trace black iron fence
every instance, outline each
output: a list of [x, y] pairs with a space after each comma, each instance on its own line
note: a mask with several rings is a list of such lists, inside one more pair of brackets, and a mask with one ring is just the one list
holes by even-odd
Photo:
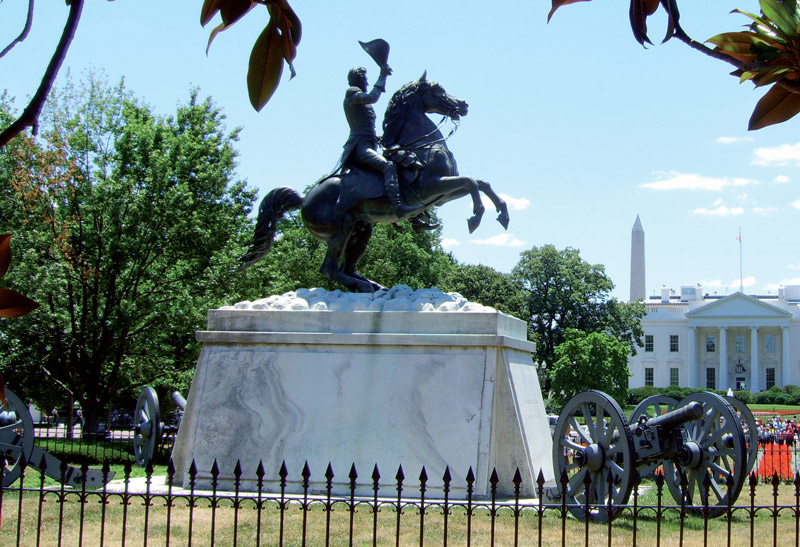
[[[350, 495], [331, 495], [336, 475], [330, 467], [314, 476], [324, 475], [327, 494], [315, 495], [308, 488], [313, 474], [307, 465], [291, 474], [285, 466], [270, 475], [261, 466], [246, 473], [237, 465], [233, 471], [234, 491], [222, 492], [217, 487], [220, 470], [215, 464], [210, 471], [212, 490], [200, 492], [195, 486], [198, 475], [195, 465], [189, 470], [187, 489], [176, 483], [174, 468], [169, 464], [164, 475], [155, 475], [150, 465], [142, 477], [134, 477], [128, 464], [120, 477], [96, 491], [69, 488], [45, 478], [45, 470], [28, 468], [12, 487], [0, 491], [0, 545], [503, 545], [702, 545], [797, 545], [800, 541], [800, 474], [786, 483], [776, 474], [765, 484], [753, 473], [736, 503], [727, 502], [718, 518], [709, 518], [709, 506], [689, 508], [664, 491], [664, 480], [659, 474], [653, 481], [635, 481], [634, 494], [625, 506], [570, 505], [561, 494], [567, 490], [566, 475], [557, 487], [548, 489], [540, 473], [536, 486], [537, 499], [520, 499], [523, 484], [519, 474], [501, 478], [514, 484], [515, 497], [501, 499], [497, 494], [500, 477], [492, 473], [489, 496], [479, 499], [473, 495], [475, 479], [471, 469], [466, 475], [466, 499], [452, 499], [450, 469], [442, 476], [442, 489], [430, 490], [425, 467], [414, 479], [407, 479], [401, 467], [388, 479], [376, 467], [363, 475], [353, 467], [346, 473]], [[241, 492], [238, 485], [255, 474], [257, 492]], [[372, 496], [355, 496], [356, 489], [365, 483], [372, 485]], [[599, 522], [581, 521], [573, 515], [597, 514]], [[276, 479], [280, 491], [267, 493], [265, 483]], [[102, 471], [108, 475], [111, 468], [106, 464]], [[617, 516], [614, 520], [602, 518], [610, 514]], [[290, 496], [288, 489], [301, 492]]]
[[[133, 461], [133, 441], [134, 431], [132, 426], [121, 424], [111, 428], [105, 428], [93, 435], [85, 435], [79, 424], [69, 425], [63, 422], [52, 422], [48, 423], [35, 423], [34, 428], [35, 444], [50, 453], [80, 461], [80, 456], [84, 456], [95, 462], [112, 461]], [[162, 435], [155, 453], [157, 462], [165, 463], [168, 459], [173, 447], [176, 434], [176, 428], [169, 428]]]

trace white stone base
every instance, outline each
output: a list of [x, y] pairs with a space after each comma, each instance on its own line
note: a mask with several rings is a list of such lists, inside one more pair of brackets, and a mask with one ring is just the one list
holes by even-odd
[[358, 474], [356, 495], [372, 495], [372, 472], [377, 463], [384, 497], [394, 493], [395, 475], [402, 464], [408, 496], [418, 492], [419, 476], [424, 464], [428, 478], [428, 496], [441, 497], [445, 466], [450, 466], [452, 498], [466, 498], [466, 476], [471, 466], [475, 475], [474, 496], [489, 496], [491, 469], [498, 470], [500, 495], [514, 495], [513, 477], [518, 467], [523, 480], [521, 496], [534, 497], [540, 468], [549, 484], [554, 485], [551, 457], [551, 438], [535, 367], [530, 355], [535, 346], [527, 341], [525, 323], [497, 312], [272, 311], [224, 309], [208, 312], [208, 330], [196, 334], [204, 344], [173, 454], [178, 483], [189, 486], [188, 468], [194, 459], [198, 472], [196, 488], [210, 488], [210, 470], [216, 458], [220, 471], [220, 488], [232, 489], [233, 471], [238, 460], [243, 470], [242, 490], [257, 490], [255, 472], [261, 460], [266, 474], [264, 492], [279, 492], [278, 472], [284, 460], [288, 471], [287, 493], [302, 493], [302, 468], [308, 462], [312, 493], [325, 494], [325, 472], [330, 462], [334, 475], [333, 494], [349, 494], [349, 474], [353, 463]]

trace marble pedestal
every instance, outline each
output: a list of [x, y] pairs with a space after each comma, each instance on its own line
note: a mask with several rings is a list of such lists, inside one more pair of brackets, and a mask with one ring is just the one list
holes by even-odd
[[233, 471], [238, 460], [243, 472], [241, 490], [257, 490], [255, 472], [261, 460], [265, 471], [264, 492], [279, 492], [279, 470], [284, 460], [289, 474], [287, 492], [302, 493], [302, 467], [308, 461], [311, 493], [325, 493], [325, 472], [330, 462], [334, 475], [333, 494], [349, 494], [349, 474], [353, 463], [358, 474], [356, 495], [372, 496], [372, 471], [377, 463], [383, 495], [392, 496], [398, 466], [402, 464], [408, 493], [413, 496], [423, 464], [427, 472], [429, 496], [440, 497], [446, 465], [453, 477], [451, 498], [466, 498], [466, 476], [471, 466], [475, 475], [474, 496], [489, 496], [491, 470], [498, 470], [500, 495], [513, 495], [513, 477], [518, 467], [523, 480], [522, 496], [535, 496], [535, 481], [541, 468], [549, 484], [554, 484], [551, 457], [551, 439], [536, 370], [530, 355], [535, 346], [526, 340], [526, 323], [495, 311], [291, 311], [224, 309], [209, 311], [207, 330], [196, 334], [204, 344], [173, 453], [177, 483], [189, 487], [188, 470], [193, 459], [198, 470], [196, 488], [209, 488], [211, 467], [216, 458], [220, 471], [218, 489], [233, 489]]

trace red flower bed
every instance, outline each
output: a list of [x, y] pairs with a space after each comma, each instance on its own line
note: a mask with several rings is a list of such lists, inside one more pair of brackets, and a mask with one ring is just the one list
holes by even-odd
[[758, 476], [764, 480], [770, 480], [776, 472], [781, 480], [790, 480], [794, 478], [794, 473], [791, 467], [791, 456], [790, 447], [785, 444], [779, 444], [772, 443], [762, 445], [763, 452], [759, 461], [757, 470]]
[[800, 410], [755, 410], [750, 412], [755, 416], [775, 416], [780, 415], [780, 416], [800, 414]]

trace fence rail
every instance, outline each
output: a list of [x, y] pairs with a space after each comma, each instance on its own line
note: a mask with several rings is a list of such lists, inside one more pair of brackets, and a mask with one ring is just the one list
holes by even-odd
[[[84, 436], [81, 427], [77, 425], [71, 426], [61, 422], [52, 424], [35, 424], [34, 429], [35, 444], [48, 452], [63, 454], [88, 456], [95, 461], [100, 462], [107, 460], [120, 461], [133, 460], [133, 428], [129, 426], [123, 426], [105, 430], [100, 434], [90, 437]], [[162, 435], [156, 453], [162, 463], [166, 462], [174, 444], [175, 432], [171, 430]]]
[[[624, 506], [595, 508], [619, 516], [606, 523], [582, 522], [570, 516], [575, 509], [588, 511], [595, 506], [570, 506], [565, 500], [566, 482], [548, 490], [540, 473], [536, 488], [538, 499], [500, 498], [496, 495], [499, 476], [492, 474], [490, 497], [479, 500], [472, 495], [474, 479], [471, 469], [467, 474], [467, 499], [451, 500], [449, 467], [442, 478], [443, 489], [430, 490], [424, 466], [416, 479], [407, 480], [401, 466], [390, 482], [382, 478], [377, 466], [365, 477], [373, 486], [373, 496], [355, 496], [356, 487], [365, 481], [353, 466], [347, 474], [350, 496], [334, 496], [330, 494], [335, 475], [330, 467], [324, 472], [328, 495], [312, 495], [309, 488], [312, 472], [307, 466], [290, 474], [285, 465], [274, 475], [281, 485], [278, 494], [263, 491], [268, 476], [262, 466], [245, 474], [238, 465], [233, 470], [235, 489], [227, 493], [217, 490], [218, 466], [211, 467], [212, 490], [203, 492], [194, 487], [198, 471], [193, 464], [188, 476], [188, 489], [174, 483], [175, 473], [170, 461], [166, 475], [155, 476], [149, 465], [143, 478], [132, 477], [130, 464], [126, 466], [122, 477], [98, 490], [72, 489], [46, 481], [44, 470], [27, 469], [13, 487], [0, 491], [0, 545], [427, 545], [588, 545], [602, 542], [608, 545], [797, 545], [800, 541], [800, 475], [794, 475], [791, 482], [782, 481], [776, 472], [766, 484], [753, 472], [737, 503], [727, 505], [721, 518], [709, 519], [709, 507], [689, 509], [664, 492], [662, 480], [637, 483], [631, 500]], [[255, 476], [259, 490], [244, 493], [238, 488], [243, 478]], [[300, 495], [286, 494], [287, 482], [300, 481], [303, 486]], [[522, 482], [518, 473], [511, 480], [519, 493]], [[110, 473], [107, 463], [102, 472]]]

